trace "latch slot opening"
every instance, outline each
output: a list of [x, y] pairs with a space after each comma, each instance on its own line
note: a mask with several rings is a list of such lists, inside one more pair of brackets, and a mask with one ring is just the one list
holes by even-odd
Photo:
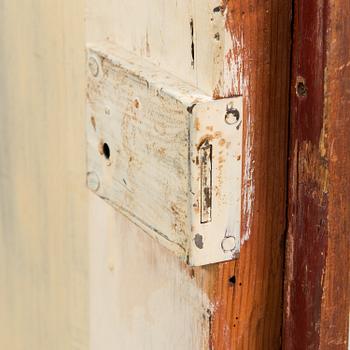
[[202, 145], [199, 150], [200, 166], [200, 203], [200, 219], [201, 225], [212, 221], [212, 217], [212, 145], [206, 140]]

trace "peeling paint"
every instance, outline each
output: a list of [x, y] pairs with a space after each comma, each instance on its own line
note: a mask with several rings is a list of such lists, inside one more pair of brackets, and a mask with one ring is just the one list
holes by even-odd
[[254, 133], [249, 130], [254, 130], [251, 117], [250, 106], [248, 90], [249, 82], [248, 78], [244, 78], [244, 96], [246, 96], [245, 101], [246, 115], [245, 119], [244, 132], [245, 141], [244, 150], [244, 171], [242, 187], [243, 189], [243, 208], [242, 212], [243, 218], [241, 244], [243, 246], [245, 242], [249, 239], [251, 232], [255, 194], [254, 171], [254, 162], [252, 156], [252, 146], [254, 143]]

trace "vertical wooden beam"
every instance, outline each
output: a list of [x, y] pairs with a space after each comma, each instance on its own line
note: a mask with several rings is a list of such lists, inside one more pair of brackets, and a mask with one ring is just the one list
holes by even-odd
[[320, 343], [322, 349], [332, 348], [343, 349], [348, 349], [350, 298], [349, 274], [350, 270], [350, 247], [349, 243], [350, 211], [350, 138], [349, 134], [350, 128], [350, 29], [349, 21], [350, 15], [350, 2], [345, 0], [341, 1], [329, 1], [330, 12], [328, 25], [330, 29], [327, 39], [327, 64], [325, 78], [325, 110], [327, 155], [329, 164], [328, 169], [329, 192], [328, 219], [328, 248], [326, 259], [321, 316]]
[[224, 77], [224, 84], [227, 88], [221, 96], [216, 93], [221, 89], [216, 89], [214, 96], [218, 98], [240, 93], [244, 96], [246, 121], [245, 130], [246, 140], [245, 144], [244, 199], [243, 227], [240, 258], [234, 262], [215, 265], [206, 268], [210, 295], [214, 308], [211, 320], [211, 348], [216, 350], [239, 349], [279, 349], [281, 344], [283, 265], [286, 198], [287, 160], [287, 141], [290, 50], [290, 23], [291, 7], [289, 1], [269, 0], [264, 2], [255, 0], [247, 1], [225, 0], [221, 9], [226, 17], [226, 28], [231, 36], [232, 47], [225, 56], [227, 73]]
[[348, 135], [350, 128], [349, 108], [350, 104], [350, 27], [348, 23], [350, 12], [350, 4], [348, 0], [296, 0], [295, 7], [291, 101], [291, 129], [289, 206], [288, 217], [289, 222], [286, 260], [284, 342], [284, 349], [347, 349], [347, 343], [349, 308], [349, 239], [348, 228], [350, 224], [350, 186], [349, 182], [350, 164], [350, 139]]

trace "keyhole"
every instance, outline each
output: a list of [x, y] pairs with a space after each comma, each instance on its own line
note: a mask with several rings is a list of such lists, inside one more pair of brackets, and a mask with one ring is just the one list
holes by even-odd
[[109, 160], [110, 156], [110, 149], [108, 144], [106, 143], [104, 143], [103, 146], [103, 153], [106, 159]]

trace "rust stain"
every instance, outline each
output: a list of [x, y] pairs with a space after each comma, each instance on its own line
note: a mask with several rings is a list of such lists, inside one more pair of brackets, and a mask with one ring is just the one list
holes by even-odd
[[223, 138], [222, 140], [222, 132], [220, 131], [218, 131], [213, 133], [208, 133], [202, 136], [199, 141], [197, 147], [198, 151], [200, 149], [205, 142], [209, 142], [215, 139], [220, 139], [219, 143], [219, 145], [221, 140], [221, 145], [222, 145], [226, 142]]
[[133, 105], [137, 110], [139, 108], [140, 104], [139, 100], [136, 98], [133, 100]]
[[161, 158], [164, 158], [166, 155], [166, 149], [164, 147], [160, 147], [162, 148], [157, 149], [157, 152]]
[[220, 146], [224, 146], [226, 142], [225, 139], [220, 139], [219, 144]]
[[221, 82], [220, 79], [217, 85], [219, 85], [215, 87], [213, 91], [213, 98], [214, 100], [223, 98], [225, 96], [222, 96], [220, 86], [221, 86]]
[[220, 138], [222, 136], [222, 132], [220, 131], [218, 131], [214, 133], [214, 138]]
[[207, 134], [201, 137], [197, 146], [198, 151], [206, 141], [207, 142], [208, 142], [214, 139], [214, 136], [211, 134]]
[[200, 122], [198, 117], [196, 117], [194, 123], [195, 128], [198, 132], [200, 129]]
[[104, 141], [102, 140], [100, 140], [98, 147], [98, 151], [100, 155], [103, 155], [103, 147]]
[[171, 210], [175, 215], [179, 215], [179, 209], [175, 203], [172, 203], [171, 206]]

